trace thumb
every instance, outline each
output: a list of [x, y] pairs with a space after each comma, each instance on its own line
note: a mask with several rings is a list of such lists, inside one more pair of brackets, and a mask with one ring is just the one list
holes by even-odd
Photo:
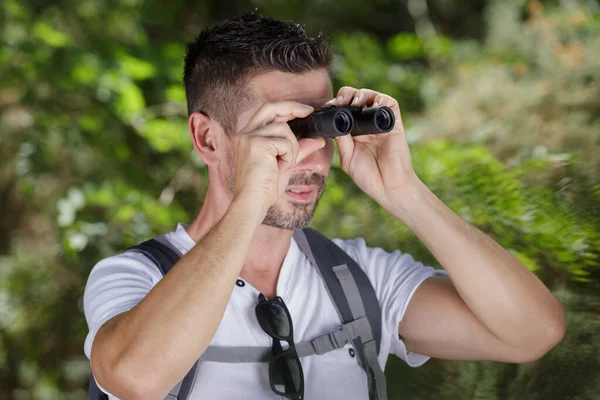
[[338, 148], [340, 156], [340, 164], [343, 170], [347, 170], [347, 165], [345, 164], [350, 162], [354, 149], [354, 141], [351, 135], [342, 135], [344, 136], [339, 136], [335, 138]]
[[303, 138], [299, 140], [299, 147], [297, 161], [295, 162], [299, 163], [307, 157], [313, 153], [326, 146], [326, 142], [324, 138]]

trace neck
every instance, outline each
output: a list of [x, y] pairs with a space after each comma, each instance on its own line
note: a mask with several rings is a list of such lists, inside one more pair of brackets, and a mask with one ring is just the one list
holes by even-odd
[[[240, 276], [266, 295], [273, 296], [280, 269], [290, 246], [293, 231], [264, 225], [260, 225], [256, 231]], [[193, 222], [186, 229], [191, 238], [197, 243], [214, 227], [225, 214], [230, 200], [222, 201], [227, 197], [225, 193], [218, 193], [218, 190], [209, 188], [200, 212]]]

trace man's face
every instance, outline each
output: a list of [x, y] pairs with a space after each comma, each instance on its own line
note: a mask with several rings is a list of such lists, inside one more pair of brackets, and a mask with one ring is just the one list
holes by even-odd
[[[292, 173], [287, 190], [268, 211], [262, 224], [285, 229], [298, 229], [306, 227], [312, 218], [320, 198], [323, 192], [333, 156], [333, 143], [332, 139], [327, 139], [325, 146], [309, 154], [304, 158], [299, 160], [292, 168]], [[262, 74], [250, 80], [248, 87], [257, 95], [257, 100], [251, 107], [239, 115], [236, 125], [236, 133], [244, 128], [249, 120], [264, 103], [288, 100], [298, 101], [312, 106], [316, 109], [320, 108], [324, 102], [332, 98], [332, 89], [330, 79], [325, 68], [299, 75], [275, 71]], [[234, 179], [234, 162], [233, 145], [228, 148], [227, 165], [227, 183], [229, 190], [233, 193]], [[299, 143], [300, 149], [304, 146], [311, 146], [311, 141], [323, 139], [301, 139]]]

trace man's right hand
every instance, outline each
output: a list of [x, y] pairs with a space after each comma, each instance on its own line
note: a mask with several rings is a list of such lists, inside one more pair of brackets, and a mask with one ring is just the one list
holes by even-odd
[[[117, 397], [136, 400], [161, 399], [181, 380], [209, 345], [222, 319], [236, 281], [244, 264], [257, 227], [262, 222], [262, 216], [248, 210], [247, 202], [258, 204], [265, 213], [286, 189], [294, 164], [321, 147], [323, 143], [313, 139], [303, 139], [298, 142], [286, 122], [296, 117], [304, 117], [312, 112], [312, 108], [295, 102], [283, 102], [263, 105], [234, 139], [237, 149], [234, 193], [239, 201], [237, 207], [230, 207], [221, 220], [155, 285], [135, 307], [114, 317], [102, 325], [95, 337], [91, 352], [92, 369], [99, 384]], [[96, 291], [110, 290], [122, 280], [116, 279], [100, 279]]]
[[235, 146], [235, 176], [234, 199], [243, 199], [259, 203], [264, 213], [269, 209], [286, 190], [290, 177], [290, 170], [303, 155], [299, 155], [299, 143], [286, 121], [305, 117], [313, 112], [313, 107], [293, 101], [284, 101], [275, 103], [267, 103], [260, 107], [247, 124], [234, 138]]

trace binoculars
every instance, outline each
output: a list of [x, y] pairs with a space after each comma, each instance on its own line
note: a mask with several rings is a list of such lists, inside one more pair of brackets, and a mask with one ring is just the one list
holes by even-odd
[[389, 107], [385, 106], [373, 107], [368, 109], [364, 109], [360, 106], [350, 106], [342, 107], [328, 106], [315, 111], [310, 115], [304, 118], [297, 118], [288, 122], [292, 131], [298, 139], [305, 138], [320, 138], [318, 137], [331, 138], [350, 134], [353, 136], [372, 134], [386, 133], [393, 129], [395, 122], [395, 117], [393, 112]]

